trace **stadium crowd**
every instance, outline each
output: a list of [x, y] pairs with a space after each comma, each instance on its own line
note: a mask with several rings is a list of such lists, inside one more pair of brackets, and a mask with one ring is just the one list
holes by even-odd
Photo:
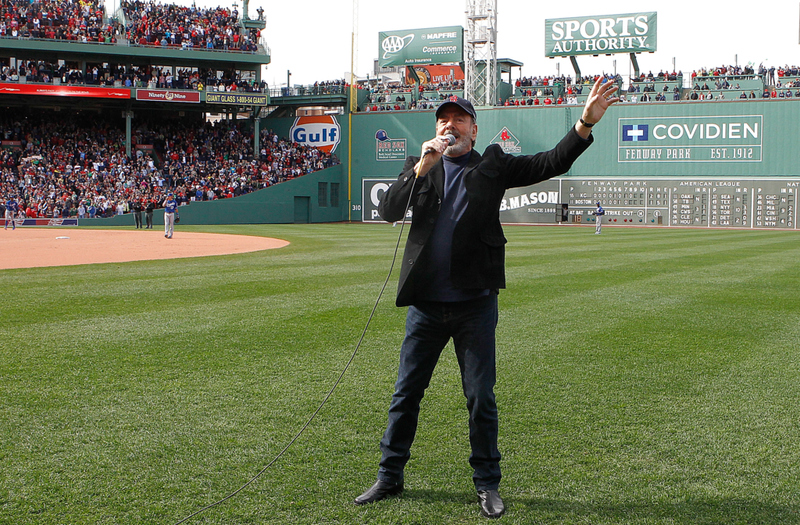
[[267, 130], [260, 132], [260, 155], [253, 157], [253, 136], [244, 123], [222, 121], [215, 124], [198, 122], [142, 123], [132, 132], [132, 158], [125, 157], [124, 128], [117, 123], [94, 118], [89, 122], [79, 118], [69, 119], [26, 118], [6, 113], [0, 116], [0, 135], [5, 145], [0, 154], [0, 195], [5, 199], [13, 195], [20, 203], [21, 213], [28, 217], [106, 216], [127, 212], [137, 205], [161, 207], [168, 193], [174, 193], [179, 203], [234, 197], [338, 164], [337, 158], [318, 149], [290, 142]]
[[202, 9], [194, 5], [188, 7], [171, 4], [161, 4], [150, 1], [135, 0], [122, 2], [121, 6], [127, 22], [125, 29], [128, 41], [143, 46], [151, 46], [229, 50], [245, 52], [256, 52], [261, 32], [257, 29], [252, 29], [242, 36], [238, 11], [221, 7]]
[[[702, 68], [699, 70], [694, 70], [691, 76], [693, 84], [697, 76], [698, 77], [755, 77], [756, 74], [755, 69], [748, 65], [744, 66], [732, 65], [724, 65], [711, 68]], [[768, 74], [768, 70], [762, 65], [758, 74], [763, 77]]]
[[613, 81], [621, 86], [622, 78], [618, 75], [604, 74], [600, 75], [588, 75], [574, 81], [570, 75], [535, 77], [525, 77], [518, 80], [515, 84], [515, 94], [503, 102], [503, 106], [531, 106], [576, 105], [581, 103], [578, 98], [583, 92], [585, 88], [589, 88], [598, 78], [603, 78], [604, 82]]
[[[322, 81], [316, 81], [313, 85], [301, 86], [297, 85], [293, 87], [284, 87], [273, 89], [271, 96], [293, 96], [316, 95], [342, 94], [346, 93], [350, 86], [345, 80], [341, 79], [336, 80]], [[364, 89], [359, 83], [356, 88], [360, 89]]]
[[120, 5], [126, 21], [125, 26], [105, 12], [105, 8], [101, 0], [48, 0], [42, 1], [20, 0], [0, 0], [0, 37], [68, 40], [77, 42], [115, 44], [123, 34], [132, 45], [208, 49], [256, 53], [261, 33], [257, 28], [242, 32], [238, 17], [239, 11], [221, 7], [202, 9], [193, 5], [189, 7], [138, 0], [124, 1]]
[[[621, 75], [602, 74], [605, 78], [615, 80], [620, 86], [621, 103], [710, 100], [769, 98], [800, 98], [800, 70], [797, 66], [769, 67], [759, 66], [758, 71], [750, 65], [744, 66], [725, 65], [692, 71], [691, 86], [684, 88], [684, 76], [682, 71], [660, 70], [656, 75], [651, 71], [632, 78], [624, 89]], [[569, 75], [523, 76], [514, 82], [514, 95], [500, 102], [503, 106], [557, 106], [583, 103], [581, 95], [587, 93], [587, 88], [599, 75], [587, 75], [576, 81]], [[395, 86], [372, 85], [369, 105], [365, 106], [364, 111], [388, 111], [426, 109], [435, 109], [443, 98], [449, 93], [431, 97], [413, 97], [413, 85]], [[756, 88], [751, 82], [762, 83]], [[771, 82], [770, 75], [777, 77]]]
[[369, 91], [364, 111], [370, 112], [408, 110], [424, 110], [435, 109], [442, 101], [452, 94], [463, 95], [464, 83], [463, 79], [457, 79], [452, 81], [434, 82], [411, 84], [407, 83], [393, 86], [380, 85], [376, 82], [371, 83], [366, 87]]
[[183, 89], [193, 90], [262, 92], [267, 90], [267, 82], [242, 78], [242, 73], [234, 70], [219, 71], [210, 69], [184, 68], [176, 70], [174, 76], [171, 68], [154, 66], [142, 67], [105, 64], [87, 64], [86, 74], [81, 70], [44, 61], [23, 61], [18, 61], [18, 67], [14, 68], [8, 66], [0, 67], [0, 82], [16, 82], [23, 77], [26, 83], [53, 83], [56, 78], [61, 85], [95, 85], [112, 87]]
[[0, 5], [0, 37], [52, 39], [84, 42], [115, 43], [120, 28], [117, 22], [111, 20], [104, 24], [105, 12], [103, 4], [97, 0], [83, 0], [79, 1], [63, 0], [49, 0], [33, 2], [29, 0], [1, 0]]

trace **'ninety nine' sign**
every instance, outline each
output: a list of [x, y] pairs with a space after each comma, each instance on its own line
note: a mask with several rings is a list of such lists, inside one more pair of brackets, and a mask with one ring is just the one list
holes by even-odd
[[554, 19], [545, 20], [545, 56], [549, 57], [627, 53], [655, 52], [657, 41], [657, 12]]

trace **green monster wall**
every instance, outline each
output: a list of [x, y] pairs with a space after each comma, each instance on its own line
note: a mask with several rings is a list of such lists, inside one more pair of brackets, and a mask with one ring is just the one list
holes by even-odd
[[[609, 213], [607, 219], [616, 224], [689, 226], [796, 227], [795, 193], [800, 182], [800, 163], [795, 152], [800, 119], [800, 99], [774, 100], [624, 104], [613, 106], [594, 131], [595, 142], [565, 176], [527, 188], [510, 190], [500, 212], [504, 222], [553, 223], [560, 204], [567, 204], [572, 222], [592, 221], [588, 213], [599, 200]], [[404, 155], [419, 155], [421, 143], [434, 135], [433, 112], [361, 113], [353, 117], [353, 147], [351, 220], [373, 220], [375, 203], [385, 184], [390, 184], [402, 169]], [[478, 151], [495, 142], [511, 153], [533, 154], [552, 147], [580, 117], [582, 108], [578, 106], [503, 108], [478, 110]]]

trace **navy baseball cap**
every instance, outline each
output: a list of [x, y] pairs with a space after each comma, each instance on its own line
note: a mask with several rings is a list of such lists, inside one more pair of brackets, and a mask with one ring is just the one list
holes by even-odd
[[476, 112], [471, 102], [455, 95], [452, 95], [446, 99], [442, 103], [436, 110], [436, 117], [438, 118], [441, 111], [447, 106], [452, 104], [457, 106], [467, 113], [475, 120], [477, 120]]

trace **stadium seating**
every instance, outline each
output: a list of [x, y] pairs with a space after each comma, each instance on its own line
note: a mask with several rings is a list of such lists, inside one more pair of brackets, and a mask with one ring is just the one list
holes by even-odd
[[368, 112], [381, 111], [426, 110], [435, 108], [445, 99], [452, 95], [463, 96], [464, 92], [463, 79], [452, 82], [435, 83], [418, 85], [407, 84], [389, 87], [373, 85], [364, 88], [370, 90], [364, 106], [359, 110]]
[[194, 6], [189, 7], [172, 4], [162, 4], [134, 0], [121, 3], [126, 23], [125, 29], [127, 40], [133, 45], [250, 52], [257, 52], [260, 33], [259, 29], [251, 29], [246, 35], [241, 35], [238, 12], [227, 8], [201, 9]]
[[98, 0], [86, 0], [79, 2], [60, 0], [52, 0], [41, 2], [31, 2], [27, 0], [1, 0], [0, 5], [0, 37], [50, 39], [100, 43], [114, 43], [119, 29], [118, 23], [114, 21], [105, 22], [104, 8]]
[[216, 91], [230, 91], [263, 92], [267, 87], [265, 82], [256, 83], [255, 81], [242, 78], [238, 71], [218, 71], [210, 69], [192, 69], [188, 68], [176, 69], [174, 77], [171, 68], [150, 67], [144, 68], [96, 64], [87, 66], [86, 75], [80, 70], [48, 62], [19, 60], [18, 68], [0, 67], [0, 82], [18, 82], [22, 79], [28, 83], [76, 84], [139, 88], [161, 88]]
[[244, 124], [224, 121], [215, 124], [154, 121], [144, 122], [131, 133], [136, 152], [130, 160], [125, 157], [124, 146], [125, 131], [121, 122], [93, 118], [90, 124], [79, 118], [63, 118], [54, 123], [47, 115], [6, 111], [0, 118], [0, 136], [3, 140], [19, 142], [19, 148], [4, 148], [0, 153], [0, 196], [18, 195], [32, 215], [44, 217], [59, 217], [75, 215], [80, 203], [93, 204], [100, 216], [128, 210], [132, 201], [153, 201], [160, 206], [168, 192], [173, 191], [181, 202], [231, 197], [275, 184], [340, 163], [337, 158], [316, 148], [294, 144], [268, 131], [262, 131], [260, 136], [261, 152], [255, 159], [252, 154], [252, 134]]
[[242, 34], [237, 11], [219, 7], [212, 9], [200, 9], [195, 6], [188, 7], [171, 4], [162, 4], [137, 0], [121, 3], [121, 11], [123, 22], [107, 15], [100, 0], [83, 0], [79, 3], [68, 0], [53, 0], [41, 2], [31, 2], [27, 0], [0, 0], [0, 37], [11, 38], [64, 40], [84, 43], [117, 44], [122, 37], [127, 45], [169, 47], [231, 51], [253, 53], [258, 51], [258, 44], [261, 34], [259, 29], [252, 28]]

